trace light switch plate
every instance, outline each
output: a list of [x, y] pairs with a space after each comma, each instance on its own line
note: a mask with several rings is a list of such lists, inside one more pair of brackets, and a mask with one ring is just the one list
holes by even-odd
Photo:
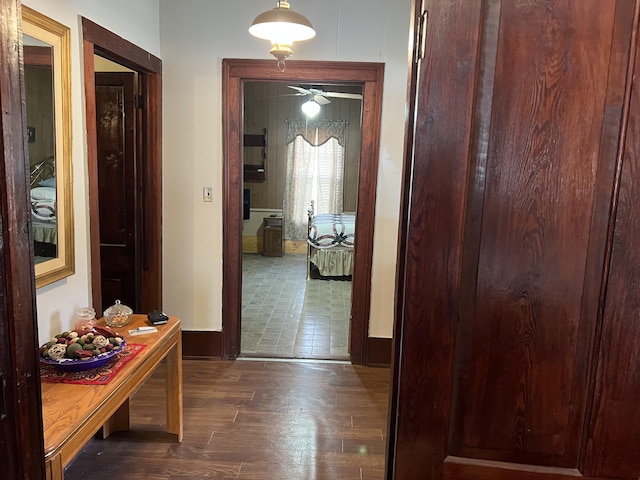
[[206, 202], [212, 202], [213, 198], [213, 196], [212, 187], [203, 187], [203, 201]]

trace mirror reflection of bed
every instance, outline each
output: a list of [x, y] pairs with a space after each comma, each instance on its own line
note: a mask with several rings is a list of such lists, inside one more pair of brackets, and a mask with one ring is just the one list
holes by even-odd
[[51, 45], [24, 34], [24, 73], [27, 121], [27, 133], [30, 170], [30, 188], [35, 265], [57, 257], [56, 181], [54, 99], [53, 76], [53, 54]]
[[30, 174], [30, 193], [33, 237], [34, 241], [34, 263], [40, 263], [57, 257], [57, 228], [56, 205], [56, 191], [55, 160], [52, 155], [31, 166]]
[[[270, 82], [244, 82], [244, 134], [250, 136], [243, 150], [245, 199], [243, 203], [250, 216], [243, 223], [243, 254], [241, 356], [251, 356], [348, 360], [351, 307], [351, 276], [353, 265], [353, 247], [361, 131], [362, 85], [319, 85]], [[283, 256], [264, 253], [264, 225], [272, 229], [270, 219], [282, 217]], [[311, 120], [302, 112], [301, 105], [311, 99], [318, 100], [321, 112]], [[303, 93], [308, 90], [344, 94], [324, 99]], [[317, 225], [308, 222], [328, 217], [338, 220], [337, 224]], [[339, 231], [328, 241], [326, 229]], [[314, 200], [314, 212], [309, 216], [310, 200]], [[253, 141], [264, 132], [265, 142]], [[315, 164], [318, 156], [326, 159]], [[308, 242], [312, 229], [315, 236]]]

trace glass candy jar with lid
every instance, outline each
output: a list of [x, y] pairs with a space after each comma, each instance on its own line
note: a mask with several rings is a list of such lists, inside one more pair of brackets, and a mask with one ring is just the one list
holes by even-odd
[[130, 322], [133, 312], [131, 308], [125, 305], [121, 304], [120, 300], [116, 300], [114, 305], [108, 308], [104, 312], [104, 317], [105, 321], [109, 326], [114, 327], [121, 327], [126, 325]]
[[92, 329], [96, 322], [95, 315], [95, 310], [90, 307], [85, 307], [76, 309], [74, 316], [75, 321], [74, 330], [80, 332], [84, 331], [88, 331]]

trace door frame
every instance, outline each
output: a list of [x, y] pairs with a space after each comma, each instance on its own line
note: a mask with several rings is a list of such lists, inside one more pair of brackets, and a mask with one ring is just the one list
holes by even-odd
[[352, 277], [352, 289], [350, 359], [353, 364], [367, 364], [371, 284], [371, 270], [381, 121], [384, 63], [357, 62], [289, 61], [284, 72], [279, 72], [273, 60], [223, 59], [222, 65], [223, 133], [223, 244], [222, 329], [223, 359], [234, 359], [240, 354], [242, 285], [242, 193], [243, 183], [242, 160], [243, 108], [243, 86], [245, 81], [316, 83], [325, 85], [336, 84], [350, 84], [363, 86], [362, 130], [356, 215], [356, 234], [358, 244], [354, 252], [354, 269]]
[[140, 300], [142, 312], [162, 308], [162, 159], [161, 155], [162, 73], [162, 61], [150, 53], [83, 17], [82, 22], [84, 53], [84, 85], [85, 89], [90, 233], [90, 251], [92, 302], [96, 311], [102, 312], [100, 253], [96, 119], [94, 53], [138, 72], [139, 76], [142, 116], [140, 135], [138, 140], [140, 169], [142, 175], [137, 184], [142, 214]]
[[20, 2], [15, 0], [0, 0], [0, 70], [2, 74], [0, 82], [0, 104], [2, 113], [0, 120], [0, 271], [0, 431], [3, 447], [0, 457], [3, 463], [2, 468], [5, 478], [24, 478], [37, 479], [45, 477], [44, 450], [40, 376], [37, 350], [38, 346], [36, 295], [29, 195], [29, 173], [25, 133], [26, 121], [24, 83]]

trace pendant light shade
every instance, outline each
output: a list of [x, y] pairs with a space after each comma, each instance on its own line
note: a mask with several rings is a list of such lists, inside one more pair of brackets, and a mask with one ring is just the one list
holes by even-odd
[[278, 67], [284, 72], [284, 60], [293, 54], [292, 47], [293, 42], [298, 41], [306, 40], [314, 37], [316, 33], [311, 23], [307, 18], [291, 9], [288, 1], [278, 1], [276, 7], [271, 10], [262, 13], [256, 17], [249, 29], [249, 33], [258, 38], [271, 41], [272, 45], [270, 53], [278, 59]]

